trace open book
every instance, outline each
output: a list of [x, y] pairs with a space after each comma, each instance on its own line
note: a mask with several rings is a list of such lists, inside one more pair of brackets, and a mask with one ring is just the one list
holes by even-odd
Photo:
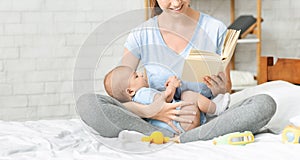
[[189, 55], [185, 60], [182, 76], [182, 80], [186, 81], [197, 82], [203, 82], [203, 77], [207, 76], [216, 75], [220, 72], [225, 71], [225, 69], [229, 63], [236, 47], [238, 38], [239, 38], [240, 30], [238, 31], [232, 29], [228, 29], [226, 33], [223, 45], [223, 49], [221, 55], [214, 53], [205, 51], [197, 50], [191, 50], [190, 54]]

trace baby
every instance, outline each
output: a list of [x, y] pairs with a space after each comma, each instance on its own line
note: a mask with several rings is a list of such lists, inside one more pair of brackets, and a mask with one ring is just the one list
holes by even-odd
[[[107, 93], [111, 96], [123, 103], [130, 101], [133, 101], [144, 104], [151, 104], [155, 99], [160, 98], [163, 93], [166, 98], [166, 102], [174, 102], [173, 97], [176, 91], [176, 88], [180, 86], [180, 80], [174, 76], [169, 77], [165, 84], [166, 90], [161, 92], [149, 87], [147, 79], [141, 74], [139, 74], [129, 67], [125, 66], [118, 66], [110, 71], [105, 77], [104, 82], [104, 86]], [[191, 120], [194, 122], [192, 124], [184, 123], [180, 123], [176, 121], [173, 121], [173, 124], [182, 132], [192, 129], [206, 122], [205, 112], [214, 115], [218, 115], [225, 111], [228, 107], [230, 99], [229, 93], [224, 94], [220, 94], [212, 100], [210, 100], [202, 95], [198, 93], [190, 91], [184, 91], [181, 95], [181, 100], [188, 102], [193, 102], [197, 105], [192, 105], [177, 109], [187, 110], [191, 110], [196, 112], [196, 116], [187, 116], [189, 115], [179, 116], [183, 118]], [[176, 134], [177, 132], [164, 122], [152, 119], [145, 119], [150, 123], [156, 126], [165, 128], [171, 131]]]

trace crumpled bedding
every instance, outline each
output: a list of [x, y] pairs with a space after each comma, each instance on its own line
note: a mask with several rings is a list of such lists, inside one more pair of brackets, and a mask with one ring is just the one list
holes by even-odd
[[[90, 139], [84, 130], [81, 124], [78, 120], [42, 120], [38, 121], [18, 122], [8, 122], [0, 121], [0, 157], [4, 159], [48, 159], [58, 157], [62, 158], [67, 157], [69, 158], [77, 154], [84, 153], [92, 153], [96, 147], [102, 145], [98, 143], [91, 143]], [[89, 149], [93, 147], [93, 150]]]
[[170, 159], [174, 160], [191, 159], [237, 159], [241, 160], [266, 159], [299, 159], [300, 144], [282, 144], [280, 132], [287, 123], [289, 119], [300, 114], [299, 100], [300, 94], [300, 86], [296, 86], [283, 81], [274, 81], [236, 93], [230, 96], [233, 104], [246, 97], [256, 94], [263, 93], [271, 95], [277, 103], [277, 110], [267, 127], [276, 131], [280, 134], [263, 133], [255, 136], [255, 142], [242, 146], [218, 145], [213, 145], [212, 140], [206, 141], [199, 141], [182, 144], [170, 143], [162, 145], [158, 145], [141, 142], [140, 139], [144, 135], [140, 133], [131, 131], [122, 131], [117, 138], [107, 138], [99, 136], [95, 131], [85, 125], [80, 119], [58, 120], [46, 120], [19, 122], [9, 121], [0, 121], [0, 160], [60, 160], [77, 160], [122, 159], [126, 160], [133, 159]]
[[298, 159], [298, 154], [300, 149], [300, 145], [285, 144], [281, 143], [281, 135], [266, 133], [255, 136], [255, 142], [244, 146], [217, 145], [213, 145], [211, 141], [200, 141], [181, 144], [170, 143], [165, 145], [160, 145], [150, 144], [138, 141], [142, 134], [131, 131], [125, 131], [117, 138], [103, 138], [109, 141], [113, 142], [125, 147], [147, 147], [151, 148], [145, 152], [135, 153], [129, 151], [117, 150], [101, 143], [99, 139], [90, 133], [83, 125], [80, 119], [73, 119], [69, 120], [47, 120], [20, 122], [10, 122], [0, 121], [0, 160], [16, 160], [20, 159], [25, 160], [43, 160], [47, 159], [56, 160], [83, 159], [81, 160], [106, 159], [165, 159], [199, 159], [203, 158], [208, 159], [237, 159], [241, 160], [266, 159]]

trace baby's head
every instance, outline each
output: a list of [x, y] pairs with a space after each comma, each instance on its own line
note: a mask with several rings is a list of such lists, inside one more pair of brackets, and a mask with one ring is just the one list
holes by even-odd
[[149, 87], [147, 80], [142, 74], [138, 74], [131, 68], [127, 66], [118, 66], [107, 73], [104, 79], [104, 86], [106, 91], [110, 96], [115, 98], [121, 102], [126, 102], [131, 101], [133, 96], [135, 95], [136, 91], [143, 87]]

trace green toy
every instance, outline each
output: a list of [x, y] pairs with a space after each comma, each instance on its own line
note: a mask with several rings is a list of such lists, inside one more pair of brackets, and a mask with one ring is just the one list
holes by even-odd
[[221, 136], [218, 137], [213, 139], [213, 144], [221, 144], [238, 145], [243, 145], [254, 142], [254, 137], [252, 133], [253, 132], [247, 131], [243, 132], [237, 132], [231, 133]]

